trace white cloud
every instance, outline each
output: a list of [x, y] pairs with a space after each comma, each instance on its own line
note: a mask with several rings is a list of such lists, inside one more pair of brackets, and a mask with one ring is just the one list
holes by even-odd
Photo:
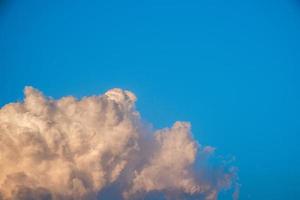
[[[133, 93], [119, 89], [110, 90], [103, 95], [86, 97], [78, 101], [70, 95], [57, 100], [45, 97], [42, 93], [31, 87], [26, 87], [24, 102], [7, 104], [0, 111], [0, 199], [8, 200], [19, 199], [26, 200], [51, 199], [55, 200], [76, 199], [105, 199], [105, 195], [101, 196], [110, 186], [119, 198], [128, 199], [141, 198], [151, 192], [159, 192], [169, 196], [175, 195], [178, 197], [184, 195], [192, 196], [199, 199], [216, 199], [219, 191], [231, 186], [235, 178], [235, 172], [225, 170], [221, 167], [214, 170], [198, 169], [195, 164], [197, 159], [202, 156], [201, 162], [205, 162], [205, 157], [214, 151], [213, 146], [201, 147], [191, 136], [189, 122], [177, 122], [170, 128], [155, 131], [149, 130], [140, 118], [139, 114], [135, 109], [136, 98]], [[208, 176], [204, 173], [214, 174]]]

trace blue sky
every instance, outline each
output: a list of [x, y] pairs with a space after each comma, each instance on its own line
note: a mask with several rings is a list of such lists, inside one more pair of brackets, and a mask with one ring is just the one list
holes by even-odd
[[300, 162], [299, 158], [300, 122], [300, 2], [296, 0], [277, 0], [225, 1], [221, 0], [173, 1], [158, 0], [150, 1], [71, 1], [5, 0], [0, 2], [0, 105], [23, 99], [22, 91], [25, 85], [31, 85], [56, 98], [66, 95], [83, 96], [102, 93], [113, 87], [119, 87], [131, 90], [138, 96], [137, 106], [144, 118], [158, 128], [169, 126], [176, 120], [186, 120], [192, 123], [194, 137], [201, 143], [217, 147], [217, 154], [235, 155], [241, 183], [241, 199], [269, 200], [286, 199], [300, 199]]

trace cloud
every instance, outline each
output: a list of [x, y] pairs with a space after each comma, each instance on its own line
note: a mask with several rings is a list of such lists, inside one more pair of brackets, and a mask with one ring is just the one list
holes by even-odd
[[[139, 199], [143, 198], [162, 199], [199, 199], [212, 200], [216, 199], [219, 192], [230, 188], [236, 184], [236, 172], [233, 167], [222, 165], [210, 166], [208, 160], [214, 153], [214, 148], [209, 146], [203, 147], [192, 138], [190, 130], [190, 124], [186, 122], [175, 122], [172, 127], [159, 130], [152, 130], [141, 118], [135, 107], [136, 96], [127, 90], [113, 89], [102, 95], [86, 97], [78, 100], [71, 96], [64, 97], [58, 100], [46, 97], [39, 91], [31, 87], [26, 87], [24, 91], [25, 95], [24, 101], [5, 105], [0, 111], [0, 200], [66, 200], [77, 199], [81, 200], [110, 199]], [[236, 191], [233, 196], [238, 196]]]

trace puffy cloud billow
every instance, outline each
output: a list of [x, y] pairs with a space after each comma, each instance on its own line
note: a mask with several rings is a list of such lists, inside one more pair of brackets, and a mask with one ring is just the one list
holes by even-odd
[[[25, 101], [5, 105], [0, 111], [0, 200], [77, 200], [158, 199], [199, 199], [212, 200], [216, 199], [220, 191], [228, 190], [236, 185], [236, 170], [232, 167], [221, 164], [210, 164], [209, 160], [213, 155], [214, 148], [209, 146], [202, 146], [192, 139], [190, 129], [190, 124], [186, 122], [175, 122], [171, 128], [156, 130], [143, 121], [135, 107], [136, 96], [127, 90], [113, 89], [102, 95], [85, 97], [79, 100], [71, 96], [67, 96], [57, 100], [45, 96], [39, 91], [31, 87], [25, 87]], [[238, 190], [233, 196], [237, 196]]]

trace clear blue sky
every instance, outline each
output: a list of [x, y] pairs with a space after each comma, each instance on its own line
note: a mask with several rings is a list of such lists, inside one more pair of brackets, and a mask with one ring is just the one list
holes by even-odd
[[300, 199], [300, 30], [300, 0], [231, 0], [201, 0], [193, 1], [187, 0], [119, 1], [37, 0], [0, 0], [0, 106], [23, 98], [22, 91], [25, 85], [31, 85], [56, 98], [66, 95], [82, 96], [102, 93], [113, 87], [119, 87], [131, 90], [136, 93], [139, 99], [137, 105], [143, 117], [157, 127], [169, 126], [176, 120], [186, 120], [192, 123], [194, 136], [199, 142], [217, 147], [217, 153], [236, 156], [236, 164], [240, 169], [241, 199], [266, 200], [293, 200]]

